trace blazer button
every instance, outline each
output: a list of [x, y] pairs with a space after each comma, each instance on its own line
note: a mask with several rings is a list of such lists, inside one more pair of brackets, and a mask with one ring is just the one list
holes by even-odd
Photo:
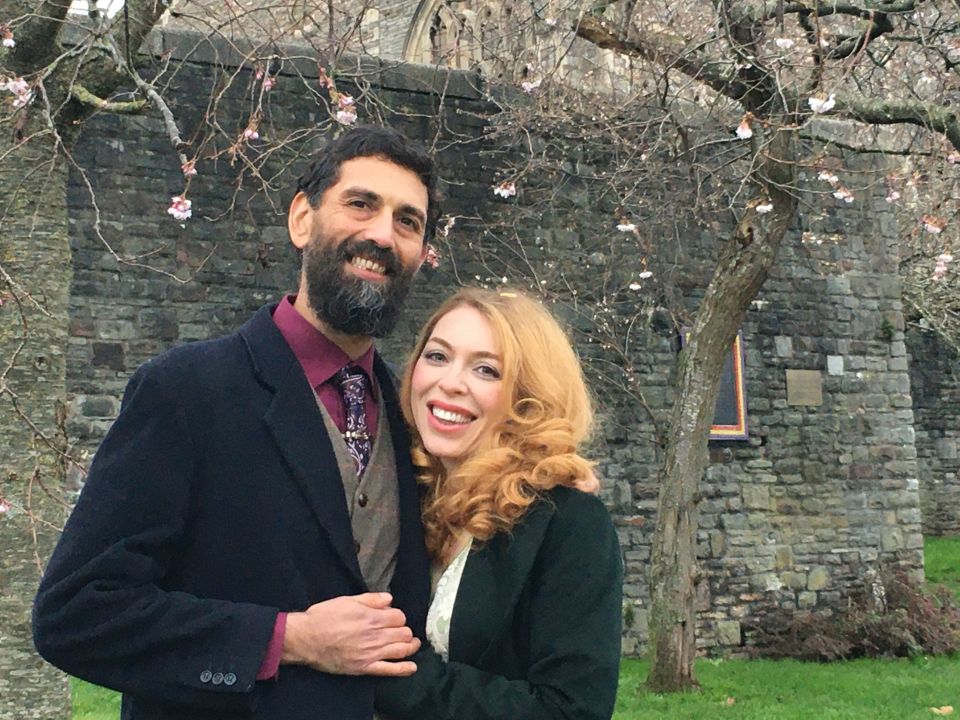
[[218, 672], [213, 674], [211, 682], [215, 685], [219, 685], [223, 683], [224, 679], [223, 673]]
[[223, 683], [228, 686], [232, 686], [236, 683], [237, 679], [236, 675], [233, 673], [226, 673], [223, 679]]
[[199, 680], [203, 683], [207, 683], [211, 681], [212, 675], [211, 671], [205, 670], [201, 672]]
[[368, 496], [364, 493], [360, 493], [358, 496], [358, 505], [362, 508], [367, 506], [368, 502]]

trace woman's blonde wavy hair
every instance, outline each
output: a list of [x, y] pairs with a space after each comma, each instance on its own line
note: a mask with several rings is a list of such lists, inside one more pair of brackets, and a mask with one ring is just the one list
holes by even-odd
[[[578, 453], [579, 446], [589, 437], [593, 423], [592, 403], [577, 356], [560, 325], [542, 305], [518, 292], [467, 288], [456, 293], [437, 310], [424, 327], [405, 369], [401, 390], [402, 407], [413, 434], [412, 455], [420, 483], [426, 486], [422, 511], [428, 549], [433, 557], [448, 560], [459, 532], [464, 530], [479, 541], [488, 540], [499, 532], [509, 532], [541, 492], [559, 485], [571, 486], [579, 479], [589, 477], [593, 464]], [[480, 438], [467, 459], [448, 477], [441, 463], [427, 454], [412, 419], [411, 390], [412, 371], [439, 320], [449, 312], [464, 305], [475, 309], [490, 323], [501, 357], [504, 396], [510, 399], [503, 418]]]

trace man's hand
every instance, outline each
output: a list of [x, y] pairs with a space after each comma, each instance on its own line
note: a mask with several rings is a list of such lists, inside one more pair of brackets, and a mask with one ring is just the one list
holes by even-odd
[[389, 606], [393, 599], [389, 593], [368, 593], [359, 595], [339, 597], [313, 605], [304, 612], [287, 614], [281, 663], [306, 665], [327, 673], [353, 675], [408, 676], [416, 672], [416, 664], [411, 661], [397, 662], [419, 650], [420, 642], [406, 625], [405, 614], [400, 610]]

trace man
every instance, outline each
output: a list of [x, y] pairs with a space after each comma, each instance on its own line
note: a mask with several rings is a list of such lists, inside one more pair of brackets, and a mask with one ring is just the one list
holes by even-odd
[[407, 657], [419, 648], [429, 595], [428, 567], [407, 438], [389, 371], [373, 349], [373, 340], [389, 332], [423, 258], [437, 213], [434, 167], [424, 151], [390, 129], [358, 128], [325, 147], [301, 179], [288, 213], [289, 236], [302, 255], [299, 293], [259, 312], [232, 336], [174, 348], [138, 369], [126, 389], [121, 412], [99, 449], [84, 488], [41, 582], [34, 609], [34, 638], [40, 654], [69, 673], [123, 691], [123, 719], [266, 718], [273, 720], [371, 720], [375, 676], [407, 675], [417, 670]]

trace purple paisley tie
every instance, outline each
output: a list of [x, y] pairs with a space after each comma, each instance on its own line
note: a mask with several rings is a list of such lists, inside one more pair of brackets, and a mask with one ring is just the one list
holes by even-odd
[[334, 379], [339, 383], [344, 404], [346, 419], [346, 430], [343, 436], [347, 447], [356, 465], [358, 478], [362, 474], [369, 461], [371, 452], [371, 440], [368, 431], [364, 409], [365, 394], [367, 390], [367, 378], [364, 372], [356, 367], [345, 367], [334, 375]]

